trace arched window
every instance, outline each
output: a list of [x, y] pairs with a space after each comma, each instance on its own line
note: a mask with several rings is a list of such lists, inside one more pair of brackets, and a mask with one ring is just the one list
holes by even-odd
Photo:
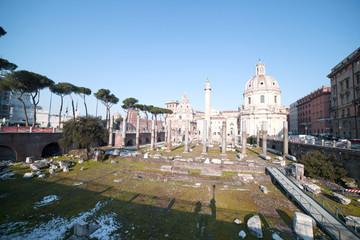
[[265, 102], [265, 98], [264, 95], [261, 95], [260, 98], [260, 102], [263, 103]]
[[251, 97], [248, 97], [248, 103], [251, 104]]
[[274, 103], [277, 103], [277, 96], [275, 94], [274, 99]]

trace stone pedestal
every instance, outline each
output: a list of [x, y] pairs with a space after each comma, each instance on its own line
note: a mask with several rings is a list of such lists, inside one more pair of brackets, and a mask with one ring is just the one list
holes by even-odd
[[137, 115], [137, 119], [136, 130], [136, 140], [135, 149], [139, 150], [137, 149], [139, 149], [140, 137], [140, 115]]
[[283, 123], [283, 156], [289, 155], [288, 154], [288, 123], [289, 122], [285, 121]]
[[184, 149], [184, 153], [188, 153], [189, 151], [189, 122], [190, 121], [186, 120], [185, 130], [185, 134]]
[[262, 126], [262, 154], [265, 154], [266, 156], [267, 150], [267, 122], [265, 121], [263, 121]]
[[293, 225], [295, 233], [303, 239], [306, 240], [312, 240], [313, 238], [313, 219], [309, 216], [305, 214], [298, 212], [296, 212], [294, 216], [294, 220]]
[[222, 123], [222, 149], [221, 153], [224, 155], [226, 155], [226, 121], [225, 119]]

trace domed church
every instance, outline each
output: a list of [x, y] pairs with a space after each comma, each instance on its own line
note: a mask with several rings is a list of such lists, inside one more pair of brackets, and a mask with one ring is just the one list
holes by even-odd
[[241, 129], [243, 125], [242, 122], [246, 122], [246, 131], [248, 135], [256, 135], [257, 131], [261, 130], [263, 121], [267, 121], [267, 127], [268, 135], [279, 136], [283, 134], [283, 121], [286, 121], [287, 116], [286, 107], [281, 104], [281, 91], [278, 83], [274, 78], [266, 74], [265, 65], [259, 60], [258, 64], [255, 67], [255, 76], [250, 79], [247, 83], [243, 95], [245, 104], [239, 107], [240, 115]]

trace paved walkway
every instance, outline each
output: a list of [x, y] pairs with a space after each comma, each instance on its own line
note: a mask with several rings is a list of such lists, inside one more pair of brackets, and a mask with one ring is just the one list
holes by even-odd
[[316, 201], [308, 195], [295, 184], [278, 169], [276, 168], [267, 167], [266, 169], [269, 174], [281, 185], [286, 192], [290, 194], [295, 201], [302, 207], [307, 214], [313, 217], [316, 221], [331, 237], [335, 239], [348, 240], [353, 240], [360, 239], [358, 235], [332, 214]]

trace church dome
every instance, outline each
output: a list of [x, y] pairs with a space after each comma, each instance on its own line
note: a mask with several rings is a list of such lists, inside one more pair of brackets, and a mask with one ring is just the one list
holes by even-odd
[[260, 91], [269, 90], [277, 91], [281, 92], [278, 84], [276, 80], [272, 77], [268, 75], [266, 75], [265, 68], [265, 64], [264, 64], [259, 60], [258, 64], [255, 67], [255, 76], [250, 79], [247, 83], [245, 87], [245, 90], [244, 95], [248, 92]]

